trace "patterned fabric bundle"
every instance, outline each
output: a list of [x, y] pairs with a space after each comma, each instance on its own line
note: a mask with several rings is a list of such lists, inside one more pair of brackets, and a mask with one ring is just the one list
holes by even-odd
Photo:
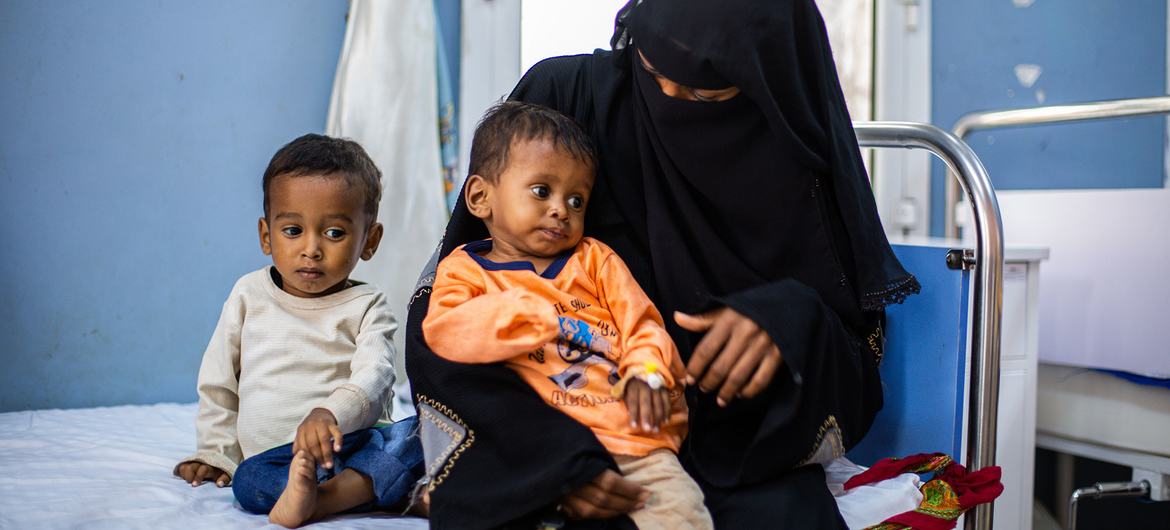
[[1002, 469], [998, 466], [991, 466], [969, 473], [964, 466], [954, 462], [951, 457], [941, 453], [923, 453], [904, 458], [889, 458], [881, 460], [868, 470], [853, 477], [843, 485], [846, 490], [892, 478], [904, 473], [925, 474], [934, 472], [934, 477], [922, 486], [923, 500], [917, 509], [893, 516], [879, 524], [868, 527], [867, 530], [945, 530], [955, 528], [957, 518], [974, 506], [992, 501], [1002, 494], [1004, 488], [1000, 481]]

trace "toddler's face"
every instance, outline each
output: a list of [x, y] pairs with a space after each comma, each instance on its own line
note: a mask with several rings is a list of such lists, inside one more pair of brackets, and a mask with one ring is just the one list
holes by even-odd
[[550, 258], [576, 246], [583, 234], [584, 216], [594, 178], [592, 169], [586, 164], [558, 148], [549, 140], [515, 141], [509, 151], [506, 167], [493, 185], [487, 199], [490, 215], [486, 220], [496, 247], [507, 246], [523, 256]]
[[364, 198], [362, 190], [348, 183], [345, 178], [334, 176], [296, 176], [280, 175], [273, 179], [269, 188], [269, 216], [260, 219], [260, 236], [263, 253], [272, 256], [274, 265], [282, 277], [284, 290], [295, 296], [310, 298], [324, 296], [344, 289], [349, 275], [360, 259], [371, 259], [381, 236], [381, 226], [369, 219], [364, 209]]

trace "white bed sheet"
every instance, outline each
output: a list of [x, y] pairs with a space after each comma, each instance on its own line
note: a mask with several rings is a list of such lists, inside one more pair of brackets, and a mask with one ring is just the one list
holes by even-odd
[[[193, 451], [196, 404], [162, 404], [146, 406], [127, 406], [66, 410], [46, 410], [0, 413], [0, 467], [5, 475], [0, 481], [0, 529], [59, 528], [113, 529], [200, 528], [280, 528], [267, 523], [267, 516], [249, 514], [238, 507], [229, 488], [217, 488], [209, 483], [195, 489], [170, 474], [175, 463]], [[862, 528], [914, 507], [921, 499], [916, 475], [907, 475], [844, 492], [841, 485], [854, 474], [864, 470], [841, 458], [827, 466], [827, 481], [850, 528]], [[426, 519], [377, 514], [340, 516], [314, 524], [309, 528], [328, 528], [409, 530], [428, 528]]]
[[[141, 528], [280, 528], [269, 524], [266, 516], [248, 514], [236, 505], [230, 488], [218, 488], [208, 484], [195, 488], [170, 475], [175, 462], [193, 452], [195, 405], [161, 404], [149, 406], [126, 406], [70, 410], [41, 410], [0, 414], [0, 468], [5, 472], [0, 482], [0, 529], [60, 528], [133, 529]], [[316, 523], [309, 528], [386, 529], [426, 529], [426, 519], [385, 515], [349, 515]]]

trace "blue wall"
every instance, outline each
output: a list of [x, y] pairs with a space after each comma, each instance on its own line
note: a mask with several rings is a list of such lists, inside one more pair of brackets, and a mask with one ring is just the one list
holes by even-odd
[[[948, 129], [964, 114], [977, 111], [1007, 109], [1110, 99], [1157, 96], [1167, 94], [1167, 4], [1165, 0], [1126, 0], [1122, 2], [1091, 0], [1039, 1], [1019, 8], [1010, 0], [978, 1], [945, 1], [932, 3], [932, 122]], [[1164, 184], [1164, 141], [1167, 121], [1161, 117], [1138, 118], [993, 130], [971, 134], [967, 139], [983, 161], [998, 189], [1161, 188]], [[932, 234], [941, 235], [943, 224], [943, 164], [936, 162], [932, 183]], [[1020, 64], [1038, 64], [1043, 72], [1031, 87], [1021, 84], [1013, 69]]]
[[0, 16], [0, 245], [0, 410], [194, 400], [197, 368], [223, 301], [237, 277], [268, 262], [259, 250], [255, 225], [261, 213], [260, 176], [272, 152], [297, 135], [323, 130], [336, 63], [344, 36], [346, 1], [76, 1], [5, 0]]

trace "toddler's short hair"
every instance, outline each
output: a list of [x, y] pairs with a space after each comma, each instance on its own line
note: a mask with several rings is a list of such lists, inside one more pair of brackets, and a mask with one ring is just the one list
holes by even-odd
[[269, 216], [269, 191], [272, 180], [280, 175], [299, 176], [314, 175], [339, 176], [347, 180], [347, 184], [361, 187], [365, 199], [364, 208], [372, 223], [376, 220], [381, 196], [381, 172], [359, 144], [351, 140], [310, 133], [294, 139], [275, 153], [263, 175], [263, 204], [265, 216]]
[[515, 101], [505, 101], [495, 105], [487, 111], [477, 126], [472, 143], [469, 165], [469, 175], [478, 174], [492, 182], [496, 181], [507, 165], [510, 147], [513, 142], [546, 139], [575, 158], [587, 164], [595, 172], [597, 165], [597, 158], [592, 140], [574, 120], [552, 109], [539, 105]]

